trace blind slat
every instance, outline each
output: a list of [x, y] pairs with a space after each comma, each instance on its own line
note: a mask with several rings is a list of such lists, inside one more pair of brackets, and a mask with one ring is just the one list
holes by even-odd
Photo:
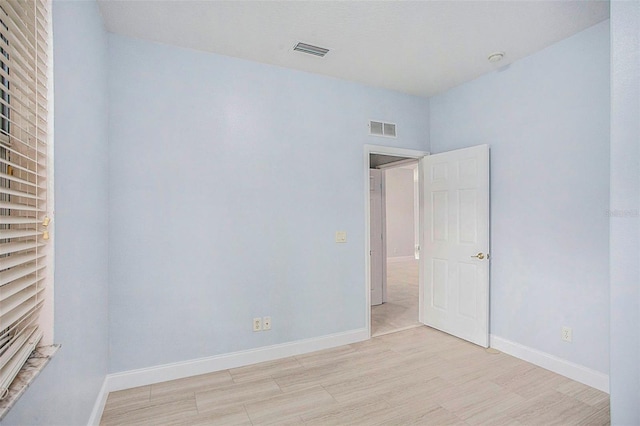
[[4, 317], [22, 305], [31, 303], [32, 306], [35, 305], [35, 300], [33, 300], [35, 296], [38, 292], [37, 286], [31, 285], [20, 291], [10, 296], [4, 300], [0, 300], [0, 322], [5, 323]]
[[8, 360], [0, 370], [0, 392], [4, 393], [20, 370], [41, 339], [44, 334], [36, 327], [34, 327], [34, 331], [25, 337], [24, 341], [17, 341], [11, 346], [17, 348], [18, 348], [15, 355]]
[[4, 300], [10, 297], [31, 286], [33, 286], [44, 279], [44, 277], [29, 276], [18, 280], [16, 280], [9, 284], [4, 286], [0, 287], [0, 300]]
[[24, 185], [30, 185], [34, 187], [39, 188], [36, 183], [32, 182], [19, 178], [15, 176], [0, 172], [0, 179], [7, 179], [16, 183]]
[[[2, 114], [3, 119], [8, 121], [10, 126], [16, 127], [16, 129], [29, 136], [32, 140], [36, 140], [37, 136], [35, 132], [36, 127], [36, 117], [31, 118], [22, 120], [19, 122], [8, 117]], [[25, 134], [20, 137], [16, 137], [15, 134], [13, 140], [18, 140], [25, 145], [32, 146], [32, 145], [26, 142]], [[27, 130], [23, 124], [31, 127], [35, 130]]]
[[23, 108], [28, 111], [35, 112], [35, 110], [32, 105], [28, 105], [25, 100], [21, 99], [21, 98], [16, 92], [9, 88], [8, 90], [6, 86], [4, 86], [0, 85], [0, 89], [5, 92], [9, 95], [11, 96], [11, 102], [16, 102], [21, 105], [19, 107]]
[[[29, 327], [24, 327], [19, 334], [15, 335], [12, 339], [9, 339], [9, 342], [14, 344], [7, 345], [0, 358], [0, 362], [5, 365], [9, 364], [11, 359], [13, 358], [20, 352], [23, 345], [21, 344], [15, 344], [15, 342], [24, 340], [28, 341], [38, 328], [32, 325]], [[0, 382], [2, 382], [2, 373], [0, 369]]]
[[[11, 166], [17, 169], [36, 174], [38, 172], [23, 166], [27, 163], [33, 167], [36, 165], [41, 168], [46, 168], [46, 164], [41, 161], [46, 158], [45, 154], [40, 152], [36, 147], [29, 146], [25, 144], [20, 140], [16, 138], [12, 138], [12, 142], [19, 142], [22, 144], [14, 148], [5, 144], [0, 144], [0, 148], [13, 155], [20, 157], [12, 161], [11, 161], [6, 158], [0, 158], [0, 162]], [[21, 148], [26, 152], [21, 152], [16, 148]], [[31, 154], [30, 156], [31, 151], [37, 152], [39, 154]], [[0, 132], [3, 136], [5, 133]]]
[[14, 242], [10, 243], [6, 243], [0, 244], [0, 255], [3, 255], [15, 253], [22, 251], [35, 249], [41, 247], [45, 245], [44, 243], [35, 242]]
[[[18, 99], [22, 98], [22, 104], [29, 108], [34, 108], [26, 102], [33, 102], [35, 106], [35, 87], [36, 83], [35, 80], [28, 80], [24, 78], [23, 73], [18, 69], [20, 68], [14, 66], [11, 72], [15, 74], [15, 78], [12, 74], [11, 76], [0, 67], [0, 75], [11, 82], [12, 81], [19, 84], [12, 84], [8, 91], [5, 87], [3, 90], [12, 94], [12, 96], [18, 97]], [[5, 64], [9, 61], [3, 61]], [[28, 101], [24, 101], [25, 97]]]
[[30, 206], [21, 204], [5, 202], [0, 202], [0, 209], [8, 209], [16, 211], [35, 212], [43, 212], [46, 211], [39, 207]]
[[[12, 108], [11, 111], [11, 115], [17, 115], [21, 122], [22, 121], [27, 121], [34, 122], [35, 124], [35, 120], [40, 117], [30, 117], [25, 113], [19, 109], [17, 108]], [[11, 106], [9, 102], [1, 97], [0, 95], [0, 104], [6, 107], [6, 108], [10, 108]], [[0, 83], [0, 90], [3, 90], [3, 87]], [[4, 115], [2, 115], [5, 119], [9, 118]]]
[[8, 350], [6, 342], [14, 340], [29, 327], [34, 324], [37, 319], [37, 315], [43, 303], [40, 300], [31, 307], [20, 316], [14, 318], [13, 323], [11, 327], [0, 331], [0, 341], [5, 342], [0, 349], [0, 357]]
[[[33, 217], [11, 216], [0, 215], [0, 225], [28, 225], [32, 224], [35, 225], [40, 223], [38, 219]], [[0, 234], [0, 239], [2, 239], [2, 234]]]
[[0, 194], [10, 195], [20, 197], [28, 198], [36, 200], [42, 200], [42, 198], [38, 197], [37, 194], [32, 194], [27, 192], [10, 189], [2, 187], [0, 187]]
[[5, 315], [3, 315], [2, 321], [8, 323], [12, 323], [17, 325], [13, 329], [13, 331], [20, 330], [20, 328], [16, 323], [20, 321], [24, 316], [24, 315], [29, 313], [29, 311], [37, 307], [40, 302], [37, 301], [37, 294], [32, 297], [25, 302], [19, 306], [23, 309], [15, 309], [9, 312]]
[[[12, 239], [23, 238], [27, 237], [36, 236], [40, 234], [40, 232], [36, 230], [14, 229], [9, 230], [3, 230], [1, 235], [2, 239]], [[3, 264], [3, 259], [0, 259], [0, 266], [4, 265]]]
[[25, 254], [21, 254], [10, 256], [0, 259], [0, 270], [12, 268], [30, 263], [38, 260], [45, 256], [43, 253], [35, 253], [29, 252]]
[[41, 270], [46, 266], [42, 264], [33, 264], [31, 265], [25, 265], [19, 268], [14, 268], [6, 271], [0, 272], [0, 287], [4, 285], [8, 284], [14, 280], [22, 278]]

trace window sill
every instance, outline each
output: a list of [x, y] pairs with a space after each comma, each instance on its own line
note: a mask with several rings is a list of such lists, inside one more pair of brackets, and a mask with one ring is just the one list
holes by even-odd
[[20, 397], [24, 394], [26, 390], [49, 362], [61, 345], [53, 345], [51, 346], [41, 346], [36, 348], [14, 380], [9, 388], [8, 394], [5, 398], [0, 400], [0, 421], [2, 421], [6, 415]]

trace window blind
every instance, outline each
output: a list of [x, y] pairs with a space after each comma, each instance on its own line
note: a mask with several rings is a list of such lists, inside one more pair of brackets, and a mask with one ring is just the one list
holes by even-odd
[[44, 288], [46, 273], [46, 254], [44, 249], [48, 239], [47, 196], [47, 102], [48, 2], [39, 0], [0, 0], [0, 398], [6, 396], [10, 385], [43, 335], [38, 324], [38, 316], [43, 304]]

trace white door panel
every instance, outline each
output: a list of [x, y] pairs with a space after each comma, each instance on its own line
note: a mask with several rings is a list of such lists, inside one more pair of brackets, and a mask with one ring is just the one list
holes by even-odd
[[422, 161], [424, 184], [424, 230], [422, 255], [424, 288], [423, 319], [425, 324], [488, 348], [489, 292], [489, 149], [487, 145], [473, 147], [425, 157]]

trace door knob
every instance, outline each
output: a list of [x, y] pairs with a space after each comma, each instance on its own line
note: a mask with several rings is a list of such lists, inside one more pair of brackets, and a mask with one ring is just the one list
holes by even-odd
[[485, 255], [481, 252], [476, 255], [470, 257], [474, 258], [477, 258], [481, 260], [484, 259]]

